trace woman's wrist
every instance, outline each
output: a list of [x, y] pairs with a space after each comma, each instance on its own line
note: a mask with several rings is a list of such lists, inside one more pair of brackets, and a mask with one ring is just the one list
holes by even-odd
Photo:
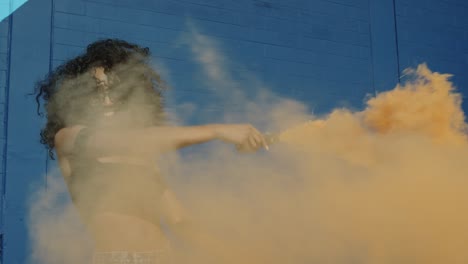
[[209, 125], [213, 134], [213, 138], [216, 139], [223, 140], [225, 139], [224, 134], [224, 130], [226, 126], [227, 125], [221, 124], [213, 124]]

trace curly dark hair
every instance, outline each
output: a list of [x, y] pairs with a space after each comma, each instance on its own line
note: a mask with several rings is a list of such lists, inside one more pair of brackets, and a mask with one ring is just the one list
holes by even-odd
[[[93, 67], [103, 67], [106, 73], [116, 75], [120, 85], [112, 88], [114, 95], [120, 103], [126, 103], [131, 96], [135, 98], [135, 94], [139, 94], [139, 109], [149, 113], [151, 117], [148, 125], [158, 125], [164, 121], [162, 93], [165, 86], [158, 73], [149, 66], [150, 49], [118, 39], [103, 39], [90, 44], [84, 53], [66, 62], [47, 74], [43, 80], [37, 82], [35, 88], [37, 106], [37, 112], [40, 116], [44, 115], [40, 110], [40, 100], [44, 100], [47, 122], [40, 134], [40, 142], [46, 146], [50, 157], [54, 159], [53, 150], [55, 146], [54, 139], [57, 132], [62, 128], [79, 124], [84, 125], [88, 124], [86, 118], [93, 114], [90, 109], [90, 101], [97, 96], [95, 81], [89, 73]], [[83, 115], [83, 111], [88, 113]]]

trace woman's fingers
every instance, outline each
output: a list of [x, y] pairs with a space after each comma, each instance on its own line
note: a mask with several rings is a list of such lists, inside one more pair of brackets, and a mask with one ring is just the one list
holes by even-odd
[[268, 147], [266, 141], [262, 133], [261, 133], [256, 129], [252, 127], [247, 141], [252, 148], [257, 149], [261, 147], [269, 148]]
[[255, 135], [250, 135], [248, 139], [248, 143], [250, 147], [256, 149], [257, 147], [257, 140], [255, 139]]
[[251, 125], [246, 124], [240, 126], [238, 132], [237, 131], [239, 137], [233, 142], [238, 144], [236, 144], [236, 148], [240, 151], [254, 151], [259, 149], [263, 147], [268, 150], [268, 145], [267, 141], [264, 136], [261, 132]]
[[254, 135], [256, 143], [256, 147], [267, 147], [266, 142], [263, 135], [259, 132]]
[[259, 142], [261, 147], [263, 147], [268, 150], [269, 149], [267, 141], [264, 135], [265, 134], [263, 134], [259, 132]]

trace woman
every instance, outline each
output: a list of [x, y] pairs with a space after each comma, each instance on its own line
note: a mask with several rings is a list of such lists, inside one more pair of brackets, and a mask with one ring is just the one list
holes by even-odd
[[[219, 139], [245, 149], [256, 150], [266, 146], [265, 140], [258, 130], [247, 124], [215, 124], [179, 127], [165, 125], [162, 102], [163, 84], [159, 76], [149, 65], [150, 50], [118, 39], [108, 39], [89, 44], [85, 53], [64, 63], [37, 85], [37, 102], [42, 98], [45, 102], [47, 121], [45, 128], [41, 132], [41, 142], [47, 147], [52, 158], [55, 149], [61, 171], [75, 205], [95, 240], [95, 263], [133, 263], [140, 259], [148, 262], [148, 258], [161, 260], [170, 247], [159, 225], [159, 218], [164, 216], [175, 230], [185, 230], [176, 227], [185, 222], [182, 210], [174, 195], [164, 183], [154, 164], [159, 153], [209, 141]], [[199, 239], [199, 235], [189, 236], [193, 240]], [[188, 231], [184, 234], [195, 234]]]

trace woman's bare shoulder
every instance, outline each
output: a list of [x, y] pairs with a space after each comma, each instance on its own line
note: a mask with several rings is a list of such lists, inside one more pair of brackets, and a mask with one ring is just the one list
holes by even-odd
[[59, 130], [55, 135], [54, 139], [55, 143], [55, 147], [58, 159], [60, 169], [64, 178], [67, 180], [72, 173], [70, 163], [68, 157], [68, 155], [72, 153], [75, 139], [80, 130], [84, 128], [84, 126], [74, 126], [70, 127], [66, 127]]
[[77, 135], [85, 126], [78, 125], [74, 126], [61, 128], [56, 134], [54, 139], [55, 143], [55, 147], [58, 155], [66, 155], [72, 152], [74, 144], [75, 139]]

